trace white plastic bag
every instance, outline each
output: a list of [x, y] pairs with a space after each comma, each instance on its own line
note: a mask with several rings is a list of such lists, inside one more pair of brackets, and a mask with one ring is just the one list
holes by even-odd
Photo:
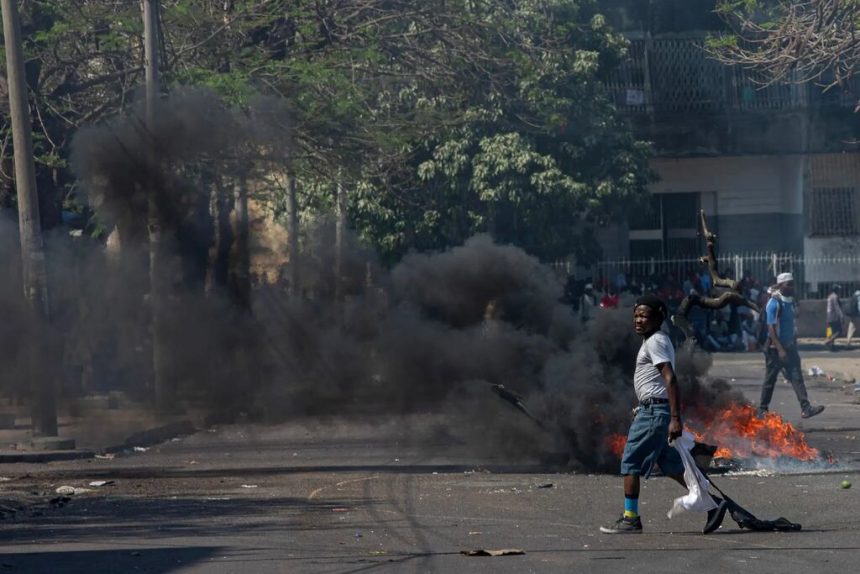
[[684, 465], [684, 478], [688, 488], [688, 493], [674, 500], [673, 506], [668, 513], [669, 518], [685, 510], [690, 511], [706, 512], [718, 506], [709, 493], [710, 483], [698, 469], [690, 451], [694, 445], [694, 437], [685, 431], [681, 437], [670, 443], [679, 453]]

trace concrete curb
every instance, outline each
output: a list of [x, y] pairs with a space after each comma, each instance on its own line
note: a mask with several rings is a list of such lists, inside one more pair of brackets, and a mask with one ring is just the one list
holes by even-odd
[[39, 451], [0, 451], [0, 464], [19, 463], [40, 463], [92, 458], [95, 456], [95, 451], [84, 449], [77, 450]]
[[[148, 447], [166, 442], [175, 437], [193, 434], [198, 431], [190, 420], [185, 420], [134, 433], [121, 445], [110, 446], [102, 450], [106, 453], [120, 453], [131, 450], [135, 447]], [[96, 454], [94, 450], [88, 449], [77, 449], [75, 450], [0, 450], [0, 464], [17, 463], [38, 463], [93, 458]]]
[[138, 447], [148, 447], [166, 442], [176, 437], [190, 435], [198, 432], [196, 427], [189, 419], [134, 433], [128, 437], [122, 445], [111, 446], [104, 449], [104, 453], [118, 453]]

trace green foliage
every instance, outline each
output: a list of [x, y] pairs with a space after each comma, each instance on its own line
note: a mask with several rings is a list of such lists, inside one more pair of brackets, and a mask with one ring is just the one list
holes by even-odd
[[[412, 248], [435, 249], [460, 242], [475, 232], [490, 231], [500, 240], [516, 243], [547, 259], [594, 246], [578, 232], [584, 220], [602, 224], [621, 216], [646, 191], [648, 146], [635, 140], [603, 89], [602, 81], [626, 56], [627, 42], [609, 28], [595, 0], [399, 0], [247, 0], [227, 3], [214, 0], [162, 0], [165, 89], [178, 84], [203, 85], [217, 92], [232, 105], [242, 107], [261, 96], [275, 96], [287, 109], [290, 157], [257, 166], [261, 171], [285, 169], [299, 180], [304, 217], [331, 211], [334, 186], [339, 180], [347, 191], [350, 223], [390, 261]], [[135, 2], [53, 0], [35, 3], [26, 17], [29, 56], [37, 65], [33, 87], [46, 132], [38, 152], [46, 165], [63, 169], [74, 129], [125, 109], [143, 80], [140, 6]], [[273, 187], [268, 194], [273, 205], [283, 205], [282, 188]]]

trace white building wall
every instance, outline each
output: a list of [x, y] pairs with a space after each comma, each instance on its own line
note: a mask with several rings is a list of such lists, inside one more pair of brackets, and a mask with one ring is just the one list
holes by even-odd
[[[804, 239], [804, 254], [807, 261], [805, 281], [817, 292], [819, 284], [837, 282], [851, 283], [860, 281], [860, 266], [857, 262], [857, 256], [860, 251], [860, 236], [813, 236], [807, 235]], [[854, 188], [854, 217], [860, 216], [860, 154], [823, 154], [810, 157], [806, 197], [810, 198], [815, 188]]]
[[726, 251], [751, 251], [768, 250], [801, 252], [803, 245], [802, 207], [803, 203], [804, 157], [799, 155], [784, 156], [731, 156], [700, 158], [656, 158], [651, 164], [660, 177], [660, 181], [652, 186], [653, 193], [674, 193], [697, 192], [702, 194], [702, 205], [720, 236], [719, 249]]

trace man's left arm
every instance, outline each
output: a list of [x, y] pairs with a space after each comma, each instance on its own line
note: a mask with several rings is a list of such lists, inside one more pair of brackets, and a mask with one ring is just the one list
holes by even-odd
[[667, 362], [657, 366], [666, 383], [671, 416], [669, 428], [669, 440], [671, 441], [681, 436], [683, 429], [681, 418], [681, 405], [679, 385], [671, 363]]

